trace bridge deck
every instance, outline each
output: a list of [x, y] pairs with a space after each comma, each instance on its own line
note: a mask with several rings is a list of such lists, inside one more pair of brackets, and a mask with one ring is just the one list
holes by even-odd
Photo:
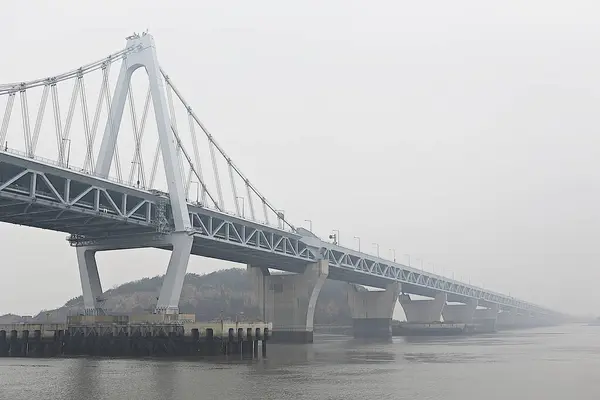
[[[72, 245], [101, 245], [116, 249], [142, 247], [168, 248], [162, 237], [170, 232], [172, 223], [168, 217], [170, 204], [166, 194], [133, 187], [17, 154], [0, 151], [0, 221], [66, 233], [73, 235]], [[524, 301], [416, 269], [306, 236], [192, 204], [187, 204], [193, 228], [194, 241], [192, 254], [247, 264], [258, 265], [291, 272], [301, 272], [306, 264], [324, 256], [330, 262], [330, 278], [376, 287], [384, 287], [391, 281], [402, 282], [404, 292], [429, 296], [441, 291], [448, 293], [451, 302], [475, 297], [482, 305], [498, 304], [504, 307], [514, 308], [540, 313], [552, 313], [552, 311]]]

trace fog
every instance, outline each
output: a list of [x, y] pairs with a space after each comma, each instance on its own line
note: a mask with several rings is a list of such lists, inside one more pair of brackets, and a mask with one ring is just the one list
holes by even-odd
[[[550, 2], [408, 1], [307, 1], [295, 3], [262, 0], [218, 2], [127, 1], [86, 2], [62, 0], [58, 2], [4, 0], [2, 5], [0, 81], [11, 82], [47, 76], [71, 69], [123, 48], [126, 35], [148, 29], [155, 37], [159, 59], [207, 126], [252, 182], [297, 225], [310, 218], [315, 233], [324, 238], [334, 229], [340, 230], [340, 244], [353, 248], [359, 235], [364, 251], [376, 252], [372, 243], [379, 243], [381, 256], [390, 257], [392, 248], [399, 259], [424, 268], [562, 311], [594, 313], [600, 300], [597, 240], [600, 228], [597, 115], [600, 104], [599, 6], [593, 1]], [[57, 307], [81, 292], [74, 249], [65, 241], [65, 234], [0, 224], [0, 313], [34, 314], [43, 308]], [[157, 250], [135, 250], [99, 254], [100, 276], [105, 289], [130, 280], [165, 273], [169, 253]], [[190, 261], [189, 272], [207, 273], [233, 264], [195, 257]]]

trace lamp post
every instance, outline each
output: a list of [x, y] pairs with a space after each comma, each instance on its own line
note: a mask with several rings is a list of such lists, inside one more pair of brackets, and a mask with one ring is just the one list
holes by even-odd
[[[245, 218], [245, 198], [241, 196], [237, 196], [236, 199], [237, 200], [241, 200], [242, 204], [241, 213], [241, 217], [244, 218]], [[239, 206], [239, 201], [238, 203], [238, 208]]]
[[360, 253], [361, 249], [361, 244], [360, 237], [356, 236], [353, 237], [357, 240], [358, 244], [358, 250]]
[[312, 233], [313, 227], [313, 225], [312, 220], [308, 219], [304, 219], [306, 220], [304, 221], [309, 223], [309, 229]]
[[66, 164], [66, 168], [69, 168], [70, 155], [71, 149], [71, 139], [65, 138], [62, 139], [63, 143], [66, 141], [68, 142], [68, 148]]
[[396, 254], [395, 249], [390, 249], [390, 250], [392, 253], [393, 257], [393, 261], [396, 262]]
[[423, 259], [421, 258], [417, 258], [417, 261], [420, 261], [420, 266], [422, 271], [424, 271], [423, 263]]
[[285, 211], [283, 210], [276, 210], [276, 212], [278, 220], [278, 227], [281, 227], [279, 228], [284, 229], [285, 227], [285, 216], [284, 218]]
[[340, 234], [339, 230], [335, 229], [333, 229], [332, 232], [334, 232], [333, 234], [329, 235], [329, 238], [332, 239], [334, 244], [337, 245], [339, 244], [340, 238]]
[[196, 184], [196, 203], [200, 202], [199, 201], [199, 182], [195, 181], [190, 182], [193, 184]]
[[405, 254], [406, 258], [407, 256], [408, 262], [408, 266], [411, 266], [411, 261], [410, 256], [409, 254]]
[[376, 247], [377, 251], [377, 257], [379, 257], [379, 253], [380, 247], [378, 243], [374, 243], [372, 244]]

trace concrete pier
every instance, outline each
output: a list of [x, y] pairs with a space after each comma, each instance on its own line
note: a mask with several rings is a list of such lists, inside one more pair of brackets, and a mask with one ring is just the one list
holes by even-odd
[[516, 310], [514, 311], [501, 310], [497, 316], [497, 321], [496, 325], [498, 329], [512, 329], [516, 327]]
[[0, 325], [0, 357], [52, 357], [85, 355], [90, 356], [123, 357], [184, 357], [229, 356], [251, 359], [266, 355], [266, 343], [269, 338], [271, 324], [261, 323], [238, 323], [230, 321], [224, 321], [200, 323], [184, 319], [178, 320], [177, 315], [164, 316], [155, 314], [143, 316], [79, 316], [69, 317], [67, 324], [24, 324]]
[[313, 329], [314, 313], [319, 293], [328, 275], [329, 267], [327, 260], [322, 260], [306, 266], [304, 273], [300, 274], [270, 275], [267, 268], [248, 265], [247, 269], [256, 289], [254, 301], [259, 307], [261, 320], [272, 321], [273, 328], [272, 335], [272, 342], [301, 343], [313, 343]]
[[463, 304], [447, 304], [443, 307], [442, 314], [443, 319], [444, 323], [453, 323], [472, 324], [477, 306], [477, 300], [473, 299], [469, 299]]
[[524, 311], [515, 313], [514, 321], [515, 323], [515, 328], [531, 328], [535, 327], [540, 326], [539, 322], [532, 313]]
[[107, 240], [102, 243], [85, 246], [77, 246], [76, 249], [85, 311], [85, 315], [101, 315], [105, 313], [102, 309], [103, 291], [97, 265], [96, 256], [98, 252], [127, 249], [152, 247], [158, 246], [172, 249], [166, 273], [160, 291], [155, 312], [162, 314], [179, 314], [178, 305], [192, 245], [194, 239], [185, 232], [174, 232], [167, 235], [161, 235], [159, 239], [154, 238], [150, 239], [146, 237], [130, 238], [126, 241], [120, 240]]
[[412, 300], [408, 294], [402, 294], [400, 297], [400, 303], [404, 310], [406, 317], [408, 323], [416, 323], [423, 324], [436, 323], [441, 321], [442, 313], [446, 304], [447, 298], [446, 293], [438, 293], [433, 300]]
[[353, 284], [348, 284], [347, 293], [347, 297], [353, 320], [353, 334], [355, 338], [389, 338], [393, 335], [391, 325], [393, 313], [397, 302], [401, 286], [398, 282], [389, 285], [384, 291], [370, 291]]
[[495, 304], [486, 308], [476, 309], [474, 314], [473, 321], [476, 327], [479, 332], [495, 332], [497, 328], [498, 315], [499, 311], [499, 306]]

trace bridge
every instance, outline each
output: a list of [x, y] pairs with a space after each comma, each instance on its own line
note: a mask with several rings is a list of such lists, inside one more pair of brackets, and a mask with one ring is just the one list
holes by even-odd
[[[321, 287], [327, 278], [348, 282], [348, 301], [353, 315], [355, 334], [389, 334], [391, 317], [398, 297], [409, 322], [426, 323], [445, 321], [468, 323], [479, 320], [514, 326], [537, 325], [558, 322], [563, 315], [550, 309], [503, 294], [431, 273], [322, 240], [307, 229], [294, 226], [280, 209], [274, 206], [243, 173], [208, 130], [159, 63], [153, 37], [147, 34], [128, 37], [125, 48], [100, 60], [65, 73], [30, 81], [0, 85], [0, 106], [4, 107], [0, 128], [0, 222], [67, 233], [70, 245], [76, 250], [86, 313], [92, 315], [101, 312], [102, 290], [95, 255], [99, 251], [149, 247], [171, 250], [171, 256], [156, 307], [156, 313], [176, 314], [190, 254], [246, 264], [256, 289], [255, 303], [260, 307], [263, 319], [273, 322], [274, 334], [292, 341], [312, 341], [313, 315]], [[270, 269], [285, 271], [291, 274], [269, 274]], [[415, 300], [411, 295], [425, 296], [431, 300]], [[103, 126], [103, 133], [97, 144], [98, 128]], [[368, 292], [362, 286], [384, 289]], [[131, 157], [124, 158], [124, 149], [131, 150]], [[144, 141], [152, 130], [156, 137]]]

